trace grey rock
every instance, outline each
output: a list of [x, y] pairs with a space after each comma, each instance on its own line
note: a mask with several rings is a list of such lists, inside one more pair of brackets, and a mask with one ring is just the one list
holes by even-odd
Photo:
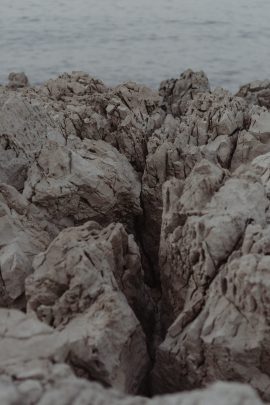
[[160, 85], [159, 93], [163, 98], [163, 102], [165, 106], [168, 113], [172, 113], [174, 115], [181, 115], [185, 113], [187, 109], [189, 103], [193, 98], [197, 94], [201, 92], [205, 92], [210, 90], [208, 79], [204, 73], [205, 72], [193, 72], [190, 68], [180, 75], [179, 79], [175, 79], [167, 80], [163, 81]]
[[0, 349], [0, 375], [6, 375], [11, 377], [18, 381], [26, 379], [37, 379], [42, 378], [47, 375], [47, 371], [54, 362], [64, 362], [68, 356], [68, 347], [67, 343], [59, 332], [55, 331], [47, 325], [37, 320], [28, 317], [20, 311], [5, 309], [0, 309]]
[[270, 399], [268, 368], [262, 359], [268, 357], [268, 312], [261, 288], [267, 285], [267, 254], [269, 227], [267, 188], [268, 178], [264, 178], [266, 161], [269, 161], [269, 154], [255, 159], [250, 167], [243, 167], [230, 176], [222, 174], [221, 169], [202, 162], [195, 168], [184, 184], [176, 180], [166, 183], [164, 187], [164, 205], [160, 257], [163, 286], [165, 321], [168, 325], [172, 322], [165, 339], [158, 351], [154, 372], [154, 386], [166, 392], [171, 391], [196, 388], [218, 379], [248, 382], [266, 399]]
[[90, 220], [95, 220], [105, 225], [113, 221], [121, 220], [132, 226], [135, 216], [141, 215], [140, 198], [141, 186], [136, 174], [126, 158], [110, 145], [102, 141], [85, 140], [81, 141], [76, 137], [66, 146], [62, 146], [54, 142], [47, 142], [42, 148], [34, 163], [29, 170], [23, 193], [28, 200], [37, 205], [46, 209], [53, 218], [58, 221], [69, 219], [77, 224]]
[[63, 365], [57, 365], [50, 368], [50, 377], [37, 380], [24, 380], [16, 382], [5, 376], [0, 377], [0, 393], [1, 405], [49, 405], [52, 403], [56, 403], [60, 405], [161, 405], [165, 404], [172, 405], [202, 405], [206, 404], [213, 405], [217, 404], [224, 405], [262, 405], [262, 402], [254, 391], [248, 386], [240, 384], [230, 383], [217, 383], [204, 390], [199, 390], [149, 399], [140, 397], [133, 397], [125, 395], [111, 389], [105, 389], [98, 384], [74, 377]]
[[45, 252], [36, 257], [33, 264], [34, 272], [26, 281], [26, 293], [28, 304], [28, 310], [36, 313], [38, 318], [57, 328], [68, 341], [70, 346], [70, 360], [74, 367], [90, 379], [94, 379], [129, 393], [136, 393], [144, 379], [148, 369], [148, 358], [144, 334], [138, 321], [128, 304], [123, 293], [134, 308], [140, 305], [142, 283], [138, 290], [134, 279], [141, 279], [141, 269], [137, 262], [138, 251], [133, 242], [125, 232], [122, 226], [113, 224], [102, 230], [99, 225], [92, 221], [78, 228], [70, 228], [62, 231]]
[[25, 306], [24, 293], [24, 284], [25, 278], [32, 272], [32, 262], [35, 255], [45, 250], [54, 237], [58, 234], [59, 229], [46, 219], [46, 214], [31, 204], [14, 188], [5, 184], [0, 184], [0, 306], [8, 306], [22, 308]]
[[241, 87], [237, 93], [237, 96], [245, 98], [249, 103], [257, 105], [268, 108], [269, 110], [270, 106], [270, 81], [268, 80], [259, 80], [252, 82], [245, 85]]
[[108, 142], [126, 156], [135, 169], [142, 173], [145, 164], [146, 152], [146, 145], [149, 134], [155, 127], [159, 126], [165, 113], [160, 110], [155, 114], [161, 99], [157, 93], [146, 87], [129, 82], [112, 89], [105, 87], [103, 83], [82, 73], [74, 73], [71, 75], [65, 74], [54, 80], [48, 82], [37, 91], [28, 91], [28, 97], [35, 99], [47, 109], [55, 122], [60, 126], [65, 137], [69, 135], [74, 135], [82, 139], [102, 140]]
[[16, 89], [25, 87], [29, 85], [28, 77], [23, 72], [19, 73], [11, 72], [8, 77], [9, 81], [8, 86], [9, 87], [16, 90]]
[[45, 111], [38, 106], [27, 101], [22, 95], [4, 90], [0, 92], [0, 181], [15, 186], [18, 190], [22, 190], [26, 179], [28, 169], [43, 145], [48, 140], [52, 140], [64, 145], [66, 142], [60, 131]]
[[[222, 89], [217, 89], [213, 93], [205, 92], [196, 94], [189, 104], [185, 114], [180, 117], [174, 117], [169, 114], [164, 121], [162, 126], [154, 132], [148, 142], [148, 154], [142, 182], [142, 200], [144, 208], [143, 240], [145, 249], [150, 257], [157, 258], [158, 254], [163, 204], [162, 199], [162, 186], [165, 181], [174, 177], [184, 181], [196, 163], [205, 158], [225, 168], [230, 168], [232, 158], [235, 150], [238, 132], [245, 127], [245, 115], [248, 108], [245, 102], [239, 98], [235, 98]], [[157, 259], [152, 262], [158, 274]]]

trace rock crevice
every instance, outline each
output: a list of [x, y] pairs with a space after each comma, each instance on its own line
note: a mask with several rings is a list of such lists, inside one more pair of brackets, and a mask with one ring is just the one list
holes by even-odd
[[[3, 405], [44, 405], [54, 403], [66, 405], [118, 404], [155, 405], [162, 404], [216, 404], [258, 405], [270, 400], [270, 312], [269, 263], [270, 241], [270, 110], [268, 81], [247, 84], [235, 96], [222, 89], [211, 90], [205, 73], [188, 70], [178, 78], [162, 82], [158, 92], [131, 82], [112, 88], [82, 72], [63, 75], [40, 86], [31, 87], [25, 75], [11, 73], [9, 86], [0, 86], [0, 400]], [[174, 394], [148, 399], [147, 395]]]

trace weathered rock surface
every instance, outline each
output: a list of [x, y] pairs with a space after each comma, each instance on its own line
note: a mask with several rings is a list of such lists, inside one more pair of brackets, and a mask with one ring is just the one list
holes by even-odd
[[55, 331], [47, 325], [39, 321], [26, 316], [25, 314], [18, 310], [0, 309], [0, 376], [4, 375], [12, 377], [16, 381], [27, 379], [41, 379], [46, 376], [51, 366], [56, 362], [63, 362], [67, 359], [69, 351], [67, 343], [59, 332]]
[[32, 262], [35, 255], [45, 250], [51, 241], [59, 232], [58, 228], [46, 219], [46, 213], [31, 204], [13, 187], [5, 184], [0, 184], [0, 306], [25, 307], [24, 292], [24, 284], [25, 278], [32, 272]]
[[59, 221], [68, 219], [77, 224], [89, 220], [95, 220], [103, 224], [107, 224], [113, 221], [121, 220], [132, 226], [134, 217], [141, 214], [140, 199], [141, 186], [136, 174], [126, 158], [110, 145], [102, 141], [72, 139], [67, 146], [62, 146], [54, 142], [47, 142], [42, 148], [34, 163], [29, 170], [23, 193], [28, 200], [37, 205], [45, 208], [53, 218]]
[[[0, 307], [9, 307], [0, 311], [0, 402], [7, 405], [60, 404], [66, 405], [135, 404], [139, 405], [178, 404], [261, 404], [251, 387], [220, 383], [204, 390], [151, 399], [127, 396], [127, 393], [142, 394], [165, 393], [206, 387], [210, 383], [220, 380], [249, 383], [265, 401], [270, 401], [269, 283], [270, 215], [270, 140], [269, 82], [257, 82], [243, 87], [235, 97], [221, 88], [211, 91], [205, 73], [188, 70], [175, 80], [163, 81], [158, 92], [131, 82], [112, 88], [82, 72], [66, 74], [33, 89], [23, 74], [11, 74], [9, 86], [0, 86]], [[26, 315], [14, 309], [27, 310]], [[107, 387], [123, 391], [118, 393]]]
[[258, 105], [263, 107], [270, 108], [270, 80], [257, 80], [255, 81], [247, 84], [241, 87], [237, 94], [238, 97], [242, 97], [246, 99], [249, 103]]
[[[238, 132], [245, 127], [245, 115], [247, 107], [246, 103], [239, 98], [232, 97], [228, 92], [219, 89], [212, 93], [207, 91], [198, 94], [194, 99], [190, 98], [187, 109], [185, 114], [174, 117], [168, 114], [161, 128], [155, 131], [148, 142], [148, 154], [143, 178], [142, 191], [142, 198], [144, 210], [144, 230], [143, 237], [145, 249], [150, 257], [157, 257], [158, 253], [162, 211], [163, 207], [162, 198], [162, 186], [165, 181], [174, 177], [184, 181], [196, 163], [205, 158], [225, 168], [230, 168], [231, 163], [236, 146]], [[182, 101], [180, 92], [179, 100]]]
[[162, 273], [165, 321], [169, 324], [175, 319], [169, 329], [165, 340], [159, 348], [154, 372], [155, 386], [166, 392], [178, 390], [195, 388], [217, 379], [249, 382], [259, 391], [264, 398], [270, 400], [270, 374], [265, 362], [270, 353], [268, 339], [269, 331], [267, 287], [268, 279], [268, 246], [270, 242], [268, 220], [269, 202], [267, 188], [268, 176], [265, 172], [266, 161], [270, 162], [268, 154], [256, 158], [251, 167], [241, 168], [232, 176], [225, 176], [220, 169], [203, 162], [196, 166], [184, 185], [176, 180], [167, 183], [164, 188], [164, 208], [160, 256]]
[[136, 170], [142, 172], [145, 164], [147, 140], [152, 129], [159, 125], [162, 119], [159, 114], [154, 114], [161, 100], [157, 93], [146, 87], [131, 82], [112, 88], [108, 88], [101, 82], [81, 72], [74, 72], [72, 75], [65, 74], [54, 80], [50, 80], [35, 93], [30, 92], [30, 95], [46, 106], [51, 116], [60, 126], [65, 137], [75, 135], [82, 139], [104, 140], [116, 148], [127, 157]]
[[21, 94], [11, 93], [6, 90], [0, 91], [0, 181], [12, 185], [19, 190], [22, 190], [27, 176], [27, 170], [39, 152], [43, 144], [48, 140], [55, 141], [63, 145], [67, 142], [56, 125], [49, 116], [43, 108], [43, 110], [37, 105], [23, 98]]
[[185, 113], [188, 107], [189, 102], [199, 93], [211, 90], [210, 89], [208, 79], [204, 73], [205, 72], [193, 72], [190, 68], [180, 75], [179, 79], [172, 79], [163, 81], [160, 85], [159, 93], [163, 98], [163, 103], [166, 108], [167, 112], [177, 116], [181, 115]]
[[25, 87], [29, 85], [29, 82], [27, 77], [24, 72], [19, 73], [11, 72], [8, 77], [9, 81], [8, 87], [13, 88], [11, 89], [16, 89]]
[[2, 405], [48, 405], [55, 403], [62, 405], [161, 405], [165, 404], [172, 405], [214, 405], [218, 403], [221, 405], [262, 405], [261, 401], [253, 390], [249, 387], [244, 385], [230, 383], [218, 383], [204, 390], [197, 390], [191, 393], [185, 393], [165, 396], [152, 399], [148, 399], [140, 397], [131, 397], [117, 392], [111, 389], [105, 389], [98, 384], [89, 382], [75, 377], [71, 374], [69, 369], [63, 365], [57, 365], [50, 368], [50, 377], [39, 379], [27, 379], [16, 382], [5, 376], [0, 377], [0, 399]]
[[136, 393], [146, 375], [149, 366], [145, 339], [141, 326], [129, 306], [121, 290], [125, 293], [129, 302], [134, 309], [140, 310], [143, 306], [146, 312], [146, 302], [144, 298], [142, 277], [138, 250], [132, 238], [127, 235], [122, 225], [118, 224], [113, 224], [103, 230], [95, 222], [90, 222], [80, 227], [66, 229], [52, 242], [47, 251], [37, 256], [33, 262], [34, 274], [27, 279], [26, 286], [26, 295], [28, 302], [28, 310], [36, 313], [38, 318], [57, 328], [70, 343], [70, 360], [73, 366], [89, 377], [129, 393]]

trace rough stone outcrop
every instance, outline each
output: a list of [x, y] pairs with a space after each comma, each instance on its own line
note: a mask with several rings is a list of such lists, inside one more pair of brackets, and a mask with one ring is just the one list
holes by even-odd
[[[0, 405], [99, 405], [220, 404], [253, 405], [262, 403], [255, 392], [265, 401], [270, 401], [270, 307], [270, 261], [270, 141], [269, 82], [257, 82], [243, 87], [235, 97], [221, 88], [211, 91], [205, 73], [188, 70], [177, 79], [163, 81], [158, 92], [131, 82], [111, 88], [81, 71], [63, 75], [40, 86], [31, 87], [23, 75], [11, 74], [9, 86], [0, 86], [0, 308]], [[132, 397], [127, 394], [151, 395], [170, 392], [175, 395], [162, 397]], [[225, 383], [209, 384], [220, 380], [235, 382]], [[235, 384], [240, 382], [247, 383], [252, 387]]]
[[240, 384], [218, 383], [204, 390], [197, 390], [191, 393], [186, 393], [171, 395], [150, 399], [126, 396], [111, 389], [106, 390], [98, 384], [89, 382], [74, 377], [66, 367], [62, 365], [56, 365], [50, 369], [50, 377], [39, 380], [32, 379], [20, 381], [16, 383], [6, 376], [0, 377], [0, 395], [1, 405], [50, 405], [52, 402], [63, 405], [161, 405], [165, 404], [172, 405], [203, 405], [207, 403], [209, 405], [215, 405], [218, 403], [221, 405], [262, 405], [261, 401], [256, 394], [250, 387]]
[[46, 209], [53, 219], [60, 221], [66, 219], [78, 224], [88, 220], [95, 220], [104, 225], [114, 221], [121, 220], [128, 224], [132, 225], [134, 217], [141, 214], [140, 197], [141, 185], [134, 170], [126, 158], [110, 145], [102, 141], [85, 140], [81, 141], [77, 138], [73, 138], [66, 147], [53, 142], [48, 142], [44, 144], [34, 163], [29, 170], [23, 193], [26, 198], [33, 203]]
[[240, 88], [236, 95], [239, 97], [245, 98], [249, 103], [258, 105], [262, 107], [270, 108], [270, 80], [256, 80], [256, 81], [249, 83], [245, 85]]
[[25, 307], [24, 292], [24, 284], [25, 278], [32, 272], [32, 262], [35, 255], [45, 250], [51, 241], [59, 232], [58, 228], [46, 219], [46, 212], [38, 209], [27, 201], [16, 189], [11, 186], [4, 184], [0, 184], [0, 306]]
[[43, 144], [48, 140], [55, 141], [63, 145], [67, 142], [56, 125], [49, 116], [44, 109], [42, 109], [37, 105], [22, 97], [22, 95], [14, 92], [11, 93], [4, 89], [0, 91], [0, 181], [12, 185], [19, 190], [22, 190], [27, 176], [27, 170], [39, 152]]
[[28, 77], [23, 72], [19, 73], [11, 72], [8, 77], [9, 81], [8, 86], [9, 87], [16, 90], [16, 89], [26, 87], [29, 85]]
[[12, 377], [16, 381], [27, 379], [42, 379], [53, 364], [57, 362], [63, 362], [67, 360], [69, 352], [67, 343], [59, 332], [55, 331], [47, 325], [35, 319], [26, 316], [23, 312], [16, 310], [0, 309], [0, 376], [4, 375]]
[[159, 92], [163, 99], [163, 107], [165, 107], [167, 112], [177, 116], [185, 114], [189, 103], [198, 93], [205, 92], [210, 90], [208, 79], [204, 73], [205, 72], [193, 72], [190, 68], [180, 75], [179, 79], [172, 79], [163, 81], [160, 85]]
[[[217, 89], [214, 93], [208, 92], [198, 93], [196, 97], [190, 100], [186, 113], [181, 116], [174, 117], [168, 114], [161, 128], [155, 131], [148, 142], [148, 153], [142, 186], [142, 199], [144, 210], [144, 228], [143, 237], [145, 249], [150, 257], [157, 257], [158, 253], [162, 211], [163, 207], [162, 198], [162, 186], [165, 181], [174, 177], [184, 181], [196, 163], [205, 158], [225, 168], [230, 168], [232, 158], [235, 150], [238, 132], [245, 127], [245, 115], [247, 107], [246, 103], [239, 98], [232, 97], [229, 93], [221, 89]], [[182, 96], [178, 96], [180, 101]]]
[[265, 172], [266, 162], [270, 162], [268, 154], [257, 158], [250, 167], [243, 167], [230, 176], [222, 174], [222, 170], [203, 161], [196, 166], [184, 185], [180, 181], [172, 180], [164, 185], [164, 206], [160, 254], [165, 320], [168, 325], [172, 321], [165, 340], [158, 350], [154, 373], [154, 385], [165, 392], [198, 387], [217, 379], [250, 382], [266, 400], [270, 398], [270, 373], [264, 362], [270, 353], [268, 338], [269, 333], [267, 288], [268, 278], [267, 251], [270, 242], [268, 220], [269, 202], [267, 188], [268, 176]]
[[89, 378], [97, 380], [126, 392], [133, 393], [137, 392], [146, 375], [149, 365], [145, 337], [139, 322], [129, 306], [123, 292], [135, 310], [143, 306], [144, 302], [142, 276], [137, 249], [132, 238], [127, 235], [123, 227], [119, 224], [113, 224], [103, 230], [94, 221], [77, 228], [70, 228], [62, 231], [45, 252], [36, 257], [33, 264], [34, 272], [26, 281], [26, 295], [28, 303], [28, 310], [36, 313], [38, 318], [57, 328], [69, 342], [70, 348], [70, 360], [73, 366]]
[[245, 164], [250, 162], [256, 157], [266, 153], [266, 152], [270, 151], [270, 112], [263, 108], [258, 108], [255, 106], [250, 108], [249, 113], [249, 124], [247, 130], [243, 130], [238, 134], [237, 139], [236, 145], [231, 161], [231, 165], [230, 167], [232, 171], [234, 170], [242, 164]]
[[65, 137], [74, 135], [82, 139], [104, 140], [116, 148], [127, 157], [136, 170], [143, 172], [147, 150], [146, 145], [149, 134], [155, 127], [160, 125], [163, 115], [155, 114], [161, 99], [157, 93], [146, 87], [130, 82], [123, 84], [112, 89], [107, 87], [101, 82], [81, 72], [75, 72], [71, 74], [65, 74], [54, 80], [50, 80], [36, 92], [30, 91], [28, 96], [33, 97], [40, 103], [45, 105], [54, 121], [60, 126]]

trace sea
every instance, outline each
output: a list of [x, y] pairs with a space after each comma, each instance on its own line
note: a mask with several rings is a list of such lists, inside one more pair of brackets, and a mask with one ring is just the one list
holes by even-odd
[[234, 92], [243, 84], [258, 79], [270, 78], [270, 0], [33, 0], [0, 0], [0, 83], [6, 83], [9, 72], [13, 71], [17, 72], [24, 71], [32, 84], [39, 84], [63, 72], [84, 71], [110, 85], [114, 85], [130, 80], [144, 84], [157, 89], [163, 79], [178, 77], [185, 69], [203, 70], [209, 78], [212, 87], [222, 86]]

